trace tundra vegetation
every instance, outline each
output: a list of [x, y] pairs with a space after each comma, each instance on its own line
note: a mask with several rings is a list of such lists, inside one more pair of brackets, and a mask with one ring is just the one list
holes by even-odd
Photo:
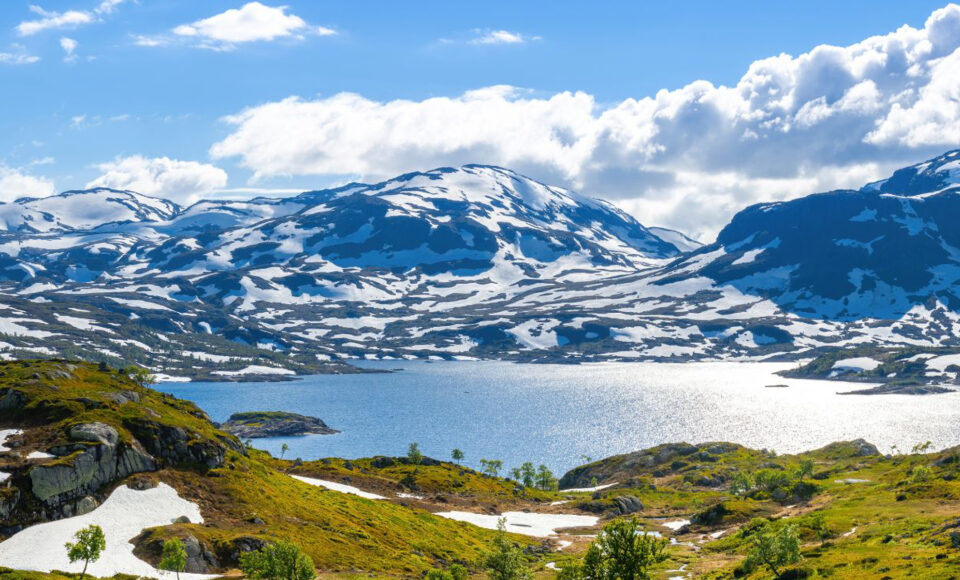
[[[537, 577], [665, 579], [675, 575], [709, 579], [830, 578], [838, 579], [951, 578], [960, 567], [960, 449], [935, 450], [924, 442], [903, 444], [910, 452], [883, 453], [863, 440], [838, 443], [793, 456], [726, 443], [670, 444], [589, 462], [558, 477], [531, 462], [503, 479], [501, 461], [484, 459], [478, 469], [413, 453], [401, 457], [331, 458], [303, 461], [273, 457], [218, 429], [197, 406], [142, 385], [123, 372], [63, 361], [0, 361], [0, 426], [24, 431], [7, 441], [10, 450], [0, 452], [0, 471], [11, 474], [0, 491], [0, 534], [67, 515], [81, 492], [101, 502], [121, 484], [143, 490], [162, 481], [199, 506], [205, 523], [177, 522], [146, 530], [132, 541], [136, 555], [160, 569], [183, 570], [174, 546], [186, 540], [209, 556], [208, 574], [240, 572], [259, 578], [331, 578], [427, 576], [436, 580], [460, 580], [465, 576], [507, 578]], [[515, 512], [594, 515], [600, 519], [596, 527], [561, 530], [560, 537], [538, 538], [483, 528], [433, 515], [453, 510], [492, 514]], [[137, 469], [43, 497], [34, 494], [54, 484], [44, 473], [74, 470], [95, 457], [137, 457], [132, 450], [145, 455], [129, 464]], [[69, 548], [85, 567], [104, 551], [103, 531], [79, 534]], [[294, 475], [344, 483], [385, 497], [376, 501], [309, 485], [289, 476]], [[0, 571], [0, 580], [64, 580], [85, 574], [76, 572]], [[37, 461], [24, 459], [35, 450], [55, 456]], [[596, 492], [571, 492], [564, 489], [606, 486]]]

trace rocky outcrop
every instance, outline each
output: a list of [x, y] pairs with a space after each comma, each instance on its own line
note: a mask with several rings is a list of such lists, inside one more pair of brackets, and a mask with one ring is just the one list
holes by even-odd
[[136, 446], [122, 443], [116, 429], [103, 423], [86, 423], [72, 426], [69, 431], [69, 437], [73, 444], [56, 447], [51, 451], [63, 457], [52, 464], [34, 466], [28, 473], [32, 494], [48, 508], [65, 517], [87, 512], [96, 507], [97, 501], [93, 496], [110, 483], [136, 473], [157, 470], [157, 465], [153, 458]]
[[228, 421], [222, 424], [221, 428], [234, 435], [241, 438], [260, 438], [298, 436], [310, 434], [335, 434], [340, 432], [329, 427], [319, 418], [284, 412], [247, 412], [232, 414]]
[[[679, 458], [689, 456], [701, 450], [699, 447], [685, 443], [661, 445], [650, 449], [612, 457], [586, 465], [575, 468], [564, 475], [559, 481], [559, 489], [590, 487], [598, 483], [602, 484], [616, 478], [625, 479], [631, 477], [636, 470], [652, 468], [656, 466], [671, 463]], [[735, 446], [726, 447], [728, 444], [715, 444], [716, 450], [724, 453], [737, 447]]]
[[[182, 540], [186, 554], [186, 562], [183, 572], [199, 574], [215, 574], [225, 569], [238, 567], [241, 554], [263, 549], [267, 545], [264, 540], [248, 536], [242, 536], [224, 541], [212, 541], [199, 539], [191, 532], [175, 534]], [[134, 552], [137, 556], [155, 565], [159, 563], [164, 542], [169, 538], [159, 527], [145, 531], [131, 542], [136, 546]]]
[[219, 438], [217, 443], [179, 427], [162, 424], [156, 421], [138, 420], [126, 420], [123, 425], [132, 432], [139, 442], [153, 457], [170, 465], [194, 465], [210, 469], [217, 468], [223, 465], [226, 449], [230, 448], [241, 453], [242, 447], [237, 440], [229, 438]]
[[14, 411], [21, 408], [27, 404], [27, 396], [21, 391], [10, 388], [0, 389], [0, 411]]

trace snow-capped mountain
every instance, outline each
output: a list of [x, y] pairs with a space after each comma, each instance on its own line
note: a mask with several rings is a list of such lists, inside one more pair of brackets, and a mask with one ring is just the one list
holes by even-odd
[[928, 162], [897, 171], [890, 179], [870, 184], [857, 191], [837, 191], [814, 195], [787, 202], [757, 205], [740, 212], [719, 235], [716, 243], [689, 260], [698, 262], [697, 272], [719, 283], [733, 286], [743, 293], [769, 298], [784, 310], [813, 318], [832, 320], [856, 320], [864, 318], [898, 319], [918, 305], [941, 303], [952, 311], [960, 310], [960, 188], [960, 152], [955, 151]]
[[[43, 208], [46, 227], [20, 228], [0, 245], [0, 280], [6, 280], [5, 296], [32, 296], [37, 325], [9, 333], [24, 339], [43, 338], [49, 346], [51, 330], [33, 330], [66, 319], [78, 324], [68, 336], [73, 350], [86, 348], [104, 356], [120, 356], [108, 327], [57, 312], [67, 305], [93, 320], [127, 319], [114, 324], [144, 327], [138, 350], [156, 350], [148, 340], [165, 335], [221, 337], [256, 348], [317, 351], [324, 357], [358, 354], [367, 339], [386, 334], [390, 323], [513, 298], [551, 286], [636, 273], [660, 265], [682, 253], [670, 239], [682, 240], [674, 231], [656, 235], [612, 205], [540, 183], [503, 168], [473, 165], [405, 175], [379, 184], [352, 184], [334, 189], [308, 192], [288, 199], [257, 199], [241, 202], [201, 202], [185, 209], [133, 193], [107, 190], [71, 192], [43, 200], [22, 200], [17, 207]], [[85, 213], [71, 214], [74, 199], [87, 200]], [[441, 350], [450, 341], [461, 344], [464, 337], [441, 339]], [[22, 310], [14, 318], [22, 322], [28, 319]], [[402, 324], [389, 331], [403, 334]]]
[[130, 191], [122, 191], [105, 188], [98, 188], [90, 190], [70, 191], [44, 198], [22, 198], [10, 203], [0, 203], [0, 231], [23, 233], [50, 233], [97, 229], [102, 226], [142, 222], [158, 222], [168, 220], [180, 213], [181, 208], [172, 202]]
[[[676, 231], [646, 227], [611, 205], [531, 180], [507, 169], [475, 165], [408, 174], [377, 184], [352, 184], [281, 199], [199, 203], [185, 209], [130, 192], [95, 190], [9, 204], [47, 217], [16, 221], [0, 238], [0, 346], [8, 354], [59, 354], [143, 361], [170, 374], [194, 374], [213, 367], [227, 376], [287, 367], [307, 372], [328, 361], [352, 357], [492, 357], [549, 360], [669, 359], [679, 357], [759, 357], [803, 354], [825, 347], [850, 344], [956, 344], [960, 335], [960, 257], [958, 152], [952, 152], [857, 190], [822, 193], [786, 202], [756, 205], [739, 212], [713, 243], [704, 246]], [[70, 213], [75, 198], [103, 212]]]

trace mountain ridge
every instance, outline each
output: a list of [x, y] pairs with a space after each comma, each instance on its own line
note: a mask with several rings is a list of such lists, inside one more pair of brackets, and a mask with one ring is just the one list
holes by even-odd
[[[478, 164], [410, 173], [375, 184], [354, 183], [286, 198], [200, 202], [175, 211], [137, 214], [146, 219], [113, 220], [85, 229], [0, 233], [0, 290], [0, 330], [8, 353], [56, 354], [66, 351], [115, 361], [128, 356], [173, 376], [194, 375], [198, 365], [225, 378], [255, 376], [265, 368], [276, 374], [311, 371], [352, 358], [502, 358], [536, 361], [735, 359], [798, 357], [850, 344], [951, 346], [960, 334], [960, 298], [952, 290], [960, 280], [960, 236], [949, 227], [960, 215], [957, 179], [960, 152], [953, 151], [856, 190], [836, 191], [752, 206], [738, 213], [711, 244], [702, 245], [676, 231], [646, 227], [611, 204], [547, 185], [504, 168]], [[237, 346], [225, 350], [221, 338]]]

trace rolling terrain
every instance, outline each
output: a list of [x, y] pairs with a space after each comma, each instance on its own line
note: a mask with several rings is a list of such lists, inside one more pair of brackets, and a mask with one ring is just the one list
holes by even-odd
[[260, 198], [242, 202], [204, 201], [187, 208], [131, 192], [98, 189], [0, 205], [0, 352], [5, 356], [64, 356], [111, 362], [138, 361], [167, 376], [224, 380], [318, 372], [350, 372], [349, 358], [501, 358], [535, 361], [802, 357], [837, 348], [863, 345], [945, 347], [958, 345], [960, 299], [955, 293], [960, 271], [960, 239], [953, 225], [960, 214], [960, 153], [953, 151], [856, 190], [836, 191], [750, 207], [737, 214], [712, 244], [702, 245], [676, 231], [646, 227], [609, 204], [543, 184], [503, 168], [475, 165], [408, 174], [377, 184], [352, 184], [281, 199]]

